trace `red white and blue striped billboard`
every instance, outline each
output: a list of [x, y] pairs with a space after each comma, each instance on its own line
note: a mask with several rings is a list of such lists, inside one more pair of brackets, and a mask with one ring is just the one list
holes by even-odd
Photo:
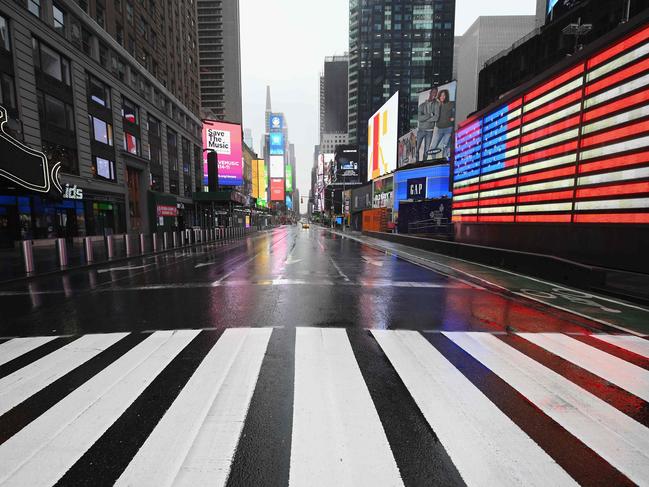
[[505, 104], [477, 118], [470, 118], [461, 124], [456, 137], [453, 196], [453, 222], [518, 222], [649, 224], [649, 25], [603, 50], [514, 97]]

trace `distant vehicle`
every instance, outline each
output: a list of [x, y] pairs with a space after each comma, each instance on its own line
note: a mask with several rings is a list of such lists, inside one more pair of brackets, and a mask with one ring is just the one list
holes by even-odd
[[309, 229], [310, 227], [309, 223], [307, 222], [302, 222], [302, 228], [305, 229]]

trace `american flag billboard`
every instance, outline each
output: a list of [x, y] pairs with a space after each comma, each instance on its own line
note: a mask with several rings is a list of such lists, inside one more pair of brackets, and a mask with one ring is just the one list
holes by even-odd
[[607, 223], [632, 224], [649, 223], [649, 25], [641, 29], [525, 91], [514, 94], [509, 101], [479, 117], [470, 118], [461, 124], [456, 137], [453, 195], [453, 222]]

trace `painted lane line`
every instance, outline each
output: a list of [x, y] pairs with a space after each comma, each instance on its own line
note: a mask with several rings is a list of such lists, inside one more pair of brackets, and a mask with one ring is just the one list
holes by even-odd
[[144, 486], [185, 485], [224, 485], [227, 480], [231, 462], [233, 458], [272, 329], [242, 329], [227, 329], [196, 370], [173, 403], [115, 484], [119, 486], [135, 485]]
[[341, 277], [343, 277], [344, 281], [349, 282], [350, 282], [350, 280], [348, 276], [343, 272], [339, 266], [334, 260], [331, 255], [329, 255], [329, 259], [336, 270]]
[[540, 347], [608, 381], [649, 402], [649, 371], [628, 362], [573, 338], [559, 333], [519, 333], [518, 335]]
[[4, 364], [59, 337], [57, 336], [48, 336], [44, 337], [14, 338], [7, 342], [0, 344], [0, 365]]
[[100, 269], [96, 271], [99, 274], [116, 271], [121, 271], [132, 270], [143, 269], [151, 266], [155, 264], [144, 264], [146, 265], [134, 266], [124, 266], [116, 267], [105, 269]]
[[446, 336], [482, 363], [539, 408], [543, 412], [555, 421], [609, 463], [633, 481], [641, 485], [649, 484], [649, 429], [574, 383], [537, 362], [492, 335], [478, 332], [444, 332]]
[[376, 266], [383, 267], [383, 263], [382, 261], [378, 261], [366, 256], [362, 256], [362, 259], [365, 260], [366, 263]]
[[14, 486], [27, 485], [33, 487], [54, 485], [66, 472], [119, 417], [153, 380], [200, 331], [160, 331], [149, 337], [32, 422], [0, 446], [0, 463], [3, 467], [0, 473], [0, 485]]
[[442, 443], [463, 479], [469, 486], [482, 485], [518, 486], [524, 483], [528, 485], [576, 485], [573, 479], [542, 449], [481, 392], [434, 347], [417, 331], [401, 331], [371, 330], [374, 336], [397, 372], [433, 430]]
[[113, 334], [85, 335], [8, 375], [0, 380], [0, 415], [5, 413], [48, 385], [52, 383], [128, 335], [128, 333], [111, 333]]
[[592, 337], [618, 347], [645, 357], [649, 358], [649, 341], [640, 337], [624, 335], [615, 335], [593, 334]]
[[392, 486], [403, 486], [397, 466], [377, 412], [357, 363], [345, 330], [341, 329], [296, 328], [296, 336], [293, 422], [289, 486], [371, 485]]

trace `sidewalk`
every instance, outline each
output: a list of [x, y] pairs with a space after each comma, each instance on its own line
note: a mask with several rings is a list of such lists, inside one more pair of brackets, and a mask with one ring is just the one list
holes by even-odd
[[583, 291], [563, 285], [486, 265], [480, 264], [417, 248], [364, 235], [358, 232], [344, 232], [329, 230], [333, 233], [353, 240], [412, 262], [448, 276], [473, 283], [492, 291], [534, 301], [564, 311], [568, 312], [617, 330], [642, 335], [649, 335], [649, 309], [623, 300]]

